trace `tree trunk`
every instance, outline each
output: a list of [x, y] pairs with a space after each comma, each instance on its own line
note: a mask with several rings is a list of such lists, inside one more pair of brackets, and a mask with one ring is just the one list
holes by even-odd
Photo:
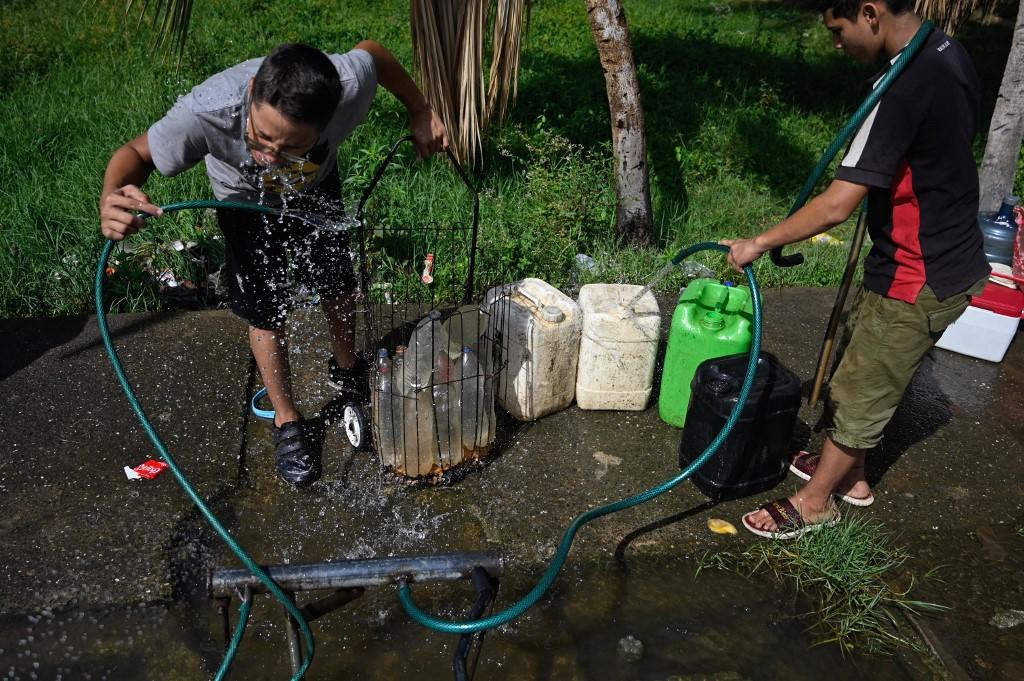
[[981, 211], [997, 211], [1003, 197], [1012, 193], [1014, 179], [1024, 131], [1024, 2], [1020, 2], [1011, 47], [990, 125], [983, 160], [979, 171]]
[[652, 245], [654, 241], [643, 110], [640, 101], [639, 86], [625, 13], [620, 0], [587, 0], [588, 16], [605, 78], [610, 111], [613, 152], [616, 164], [617, 209], [616, 214], [617, 232], [622, 239], [637, 245]]

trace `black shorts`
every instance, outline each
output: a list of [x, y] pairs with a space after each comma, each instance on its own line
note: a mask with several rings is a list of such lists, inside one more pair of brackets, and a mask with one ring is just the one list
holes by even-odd
[[[232, 310], [255, 328], [276, 330], [284, 327], [293, 297], [292, 281], [316, 291], [321, 298], [338, 296], [356, 288], [348, 233], [317, 229], [298, 219], [234, 209], [217, 209], [218, 222], [225, 239], [227, 284]], [[288, 201], [289, 209], [339, 216], [343, 215], [338, 174], [335, 170], [313, 190]]]

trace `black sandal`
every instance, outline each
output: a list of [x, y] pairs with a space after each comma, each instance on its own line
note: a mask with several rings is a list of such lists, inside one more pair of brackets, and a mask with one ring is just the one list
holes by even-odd
[[327, 382], [330, 387], [340, 392], [356, 396], [365, 401], [369, 396], [369, 367], [366, 361], [361, 357], [357, 357], [352, 367], [344, 368], [340, 367], [333, 356], [328, 360], [328, 375]]
[[290, 421], [279, 427], [272, 426], [272, 440], [276, 449], [275, 454], [277, 473], [284, 481], [298, 488], [308, 486], [321, 477], [321, 465], [320, 454], [311, 447], [299, 421]]

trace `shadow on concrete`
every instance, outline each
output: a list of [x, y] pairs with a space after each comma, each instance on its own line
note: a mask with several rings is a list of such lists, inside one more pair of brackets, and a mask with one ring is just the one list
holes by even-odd
[[[140, 331], [170, 321], [184, 317], [188, 311], [163, 311], [139, 315], [131, 322], [110, 330], [110, 337], [112, 341], [116, 341], [131, 336]], [[70, 359], [104, 345], [102, 338], [98, 333], [94, 341], [67, 349], [59, 356], [63, 360]], [[84, 321], [92, 319], [91, 317], [85, 317], [82, 322], [84, 327]]]
[[929, 354], [916, 373], [904, 397], [884, 432], [882, 442], [866, 455], [866, 476], [870, 485], [875, 486], [893, 465], [909, 450], [917, 444], [930, 437], [953, 421], [952, 400], [941, 388], [934, 375], [934, 359]]
[[0, 320], [0, 335], [4, 340], [4, 352], [0, 354], [0, 380], [5, 379], [33, 362], [51, 349], [66, 345], [80, 334], [90, 318], [84, 315], [73, 317], [11, 319]]
[[[171, 600], [185, 600], [191, 603], [204, 600], [206, 595], [202, 588], [206, 581], [206, 573], [212, 567], [215, 556], [211, 548], [220, 539], [196, 505], [190, 505], [186, 514], [177, 523], [163, 547], [167, 557], [172, 586]], [[228, 531], [239, 524], [233, 499], [248, 486], [247, 452], [249, 447], [248, 426], [253, 417], [250, 408], [251, 397], [255, 393], [258, 373], [254, 358], [250, 355], [248, 374], [242, 407], [237, 419], [238, 442], [236, 458], [237, 463], [233, 476], [221, 480], [213, 493], [204, 498], [205, 503]], [[205, 622], [196, 622], [197, 632], [205, 626]], [[194, 608], [192, 612], [202, 612], [202, 608]]]
[[617, 546], [614, 555], [616, 560], [622, 567], [626, 567], [625, 553], [631, 543], [641, 537], [649, 533], [702, 513], [721, 503], [715, 500], [708, 500], [702, 503], [683, 511], [647, 524], [635, 530], [624, 536]]

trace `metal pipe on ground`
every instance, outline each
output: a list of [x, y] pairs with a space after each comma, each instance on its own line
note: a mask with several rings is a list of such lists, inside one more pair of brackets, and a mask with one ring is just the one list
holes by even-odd
[[[505, 562], [497, 552], [484, 551], [460, 553], [352, 560], [324, 563], [265, 566], [266, 573], [286, 592], [364, 587], [392, 584], [401, 580], [418, 583], [470, 579], [474, 567], [480, 567], [493, 577], [502, 576]], [[253, 593], [267, 593], [267, 588], [246, 568], [220, 568], [209, 571], [206, 590], [211, 598], [231, 597], [238, 589], [249, 587]]]

